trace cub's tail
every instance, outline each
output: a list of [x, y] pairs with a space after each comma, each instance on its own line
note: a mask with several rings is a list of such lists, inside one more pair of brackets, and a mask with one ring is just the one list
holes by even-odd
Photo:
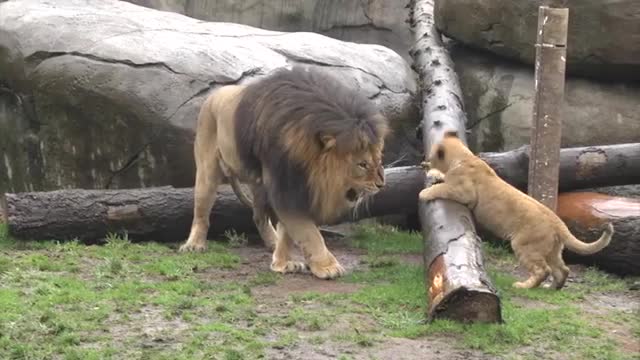
[[567, 248], [576, 253], [582, 255], [589, 255], [600, 251], [609, 244], [614, 233], [614, 229], [611, 223], [608, 223], [600, 238], [594, 242], [588, 243], [583, 242], [575, 237], [563, 223], [560, 227], [561, 229], [560, 236]]

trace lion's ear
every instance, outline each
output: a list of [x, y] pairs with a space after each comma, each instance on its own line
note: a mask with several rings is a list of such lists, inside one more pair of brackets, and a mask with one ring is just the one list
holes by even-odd
[[440, 145], [439, 145], [436, 152], [436, 157], [437, 155], [438, 160], [443, 161], [444, 161], [445, 155], [445, 150], [444, 146]]
[[444, 138], [453, 137], [458, 138], [458, 132], [454, 130], [449, 130], [444, 133]]
[[322, 135], [320, 138], [323, 148], [323, 150], [329, 150], [335, 147], [336, 143], [336, 139], [334, 136], [328, 135]]

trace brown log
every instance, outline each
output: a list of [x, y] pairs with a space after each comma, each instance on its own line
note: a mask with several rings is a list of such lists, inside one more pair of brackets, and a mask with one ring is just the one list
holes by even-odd
[[[640, 184], [640, 143], [567, 148], [560, 150], [559, 192], [563, 192], [588, 188], [635, 184]], [[501, 178], [523, 191], [527, 191], [529, 152], [527, 145], [511, 151], [500, 153], [480, 153], [479, 156], [491, 166]]]
[[[0, 214], [5, 214], [11, 236], [20, 239], [53, 239], [64, 240], [76, 238], [85, 242], [101, 241], [109, 232], [126, 233], [134, 241], [150, 240], [164, 242], [181, 242], [188, 236], [193, 214], [193, 188], [154, 187], [142, 189], [98, 190], [70, 189], [42, 192], [8, 193], [0, 205]], [[353, 214], [348, 214], [343, 220], [355, 220], [370, 217], [372, 213], [405, 213], [412, 209], [416, 210], [417, 193], [424, 183], [424, 173], [414, 167], [399, 167], [385, 170], [387, 189], [378, 195], [375, 207], [365, 206]], [[256, 234], [251, 209], [240, 202], [229, 185], [221, 185], [218, 189], [217, 199], [210, 218], [209, 238], [218, 238], [226, 231], [232, 229], [239, 233]], [[395, 212], [387, 211], [385, 207]]]
[[[427, 313], [429, 319], [444, 318], [464, 322], [502, 322], [500, 300], [484, 268], [481, 246], [470, 211], [464, 206], [455, 202], [446, 200], [437, 200], [428, 203], [420, 201], [419, 214], [425, 245], [424, 255], [425, 279], [429, 303]], [[432, 145], [441, 139], [446, 131], [455, 130], [461, 139], [466, 142], [465, 125], [467, 119], [463, 108], [461, 92], [452, 62], [433, 21], [433, 0], [416, 0], [411, 2], [411, 26], [415, 36], [416, 42], [410, 53], [414, 60], [414, 68], [418, 74], [422, 90], [422, 137], [426, 154]], [[433, 179], [427, 178], [424, 184], [428, 187], [433, 183]]]
[[576, 192], [559, 194], [557, 212], [561, 219], [567, 224], [574, 235], [583, 241], [588, 242], [595, 241], [601, 234], [604, 225], [609, 222], [613, 224], [615, 232], [610, 244], [600, 252], [592, 255], [582, 256], [565, 249], [564, 258], [569, 262], [593, 265], [610, 272], [622, 275], [640, 275], [640, 199], [636, 199], [606, 195], [593, 192]]
[[[634, 184], [640, 184], [640, 143], [624, 144], [560, 149], [560, 171], [559, 188], [561, 192], [590, 188]], [[418, 209], [415, 200], [419, 192], [424, 186], [424, 173], [421, 168], [409, 166], [387, 169], [386, 173], [387, 183], [385, 188], [362, 208], [357, 210], [357, 216], [344, 217], [343, 221], [352, 221], [364, 218], [404, 213], [416, 213]], [[477, 154], [486, 162], [506, 181], [522, 191], [527, 192], [528, 167], [529, 159], [528, 146], [523, 146], [517, 149], [501, 153], [483, 153]]]
[[[559, 187], [561, 192], [590, 188], [621, 185], [640, 184], [640, 143], [566, 148], [560, 150], [560, 172]], [[409, 166], [386, 169], [387, 184], [384, 189], [363, 207], [356, 212], [357, 216], [346, 216], [341, 221], [353, 221], [365, 218], [397, 214], [417, 213], [418, 209], [415, 200], [418, 194], [424, 187], [424, 173], [420, 167]], [[477, 154], [496, 171], [501, 178], [522, 191], [527, 192], [527, 173], [529, 161], [529, 146], [523, 146], [517, 149], [501, 153], [483, 153]]]
[[568, 15], [568, 9], [564, 8], [560, 9], [539, 6], [538, 19], [535, 65], [535, 92], [530, 142], [531, 146], [529, 168], [528, 194], [546, 206], [555, 211], [557, 203], [561, 133], [562, 128], [561, 115], [564, 93]]
[[[103, 190], [91, 190], [73, 189], [44, 192], [5, 194], [7, 220], [10, 235], [22, 239], [54, 239], [61, 240], [76, 239], [87, 242], [100, 241], [110, 232], [119, 233], [127, 233], [131, 240], [146, 240], [179, 242], [184, 240], [188, 234], [192, 220], [193, 208], [193, 192], [191, 188], [156, 187], [143, 189]], [[234, 229], [238, 232], [255, 233], [251, 210], [239, 202], [229, 186], [224, 185], [219, 188], [217, 200], [211, 214], [211, 226], [210, 233], [212, 237], [219, 236], [226, 230]]]
[[[159, 188], [110, 190], [60, 190], [52, 192], [41, 192], [6, 194], [11, 206], [6, 205], [0, 212], [4, 214], [11, 233], [15, 238], [52, 239], [65, 239], [76, 238], [88, 241], [94, 241], [104, 237], [108, 231], [127, 231], [134, 240], [181, 241], [188, 235], [192, 213], [192, 188], [175, 189], [167, 186]], [[629, 184], [640, 184], [640, 144], [625, 144], [596, 147], [561, 149], [560, 189], [564, 191], [576, 189]], [[412, 166], [392, 168], [385, 170], [387, 187], [362, 207], [341, 221], [353, 221], [366, 218], [397, 214], [416, 213], [418, 209], [416, 199], [419, 192], [424, 186], [424, 173], [421, 168]], [[231, 229], [252, 234], [255, 229], [251, 219], [251, 211], [239, 202], [228, 186], [221, 186], [218, 194], [219, 198], [211, 216], [210, 238], [218, 237], [226, 230]], [[526, 190], [528, 157], [526, 147], [504, 153], [491, 153], [479, 154], [509, 183]], [[130, 205], [137, 205], [141, 218], [137, 221], [115, 221], [114, 217], [121, 217], [124, 212], [137, 213]], [[44, 210], [50, 221], [43, 222]]]

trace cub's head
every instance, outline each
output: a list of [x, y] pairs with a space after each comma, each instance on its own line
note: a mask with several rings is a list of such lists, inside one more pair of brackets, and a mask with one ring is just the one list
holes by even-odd
[[438, 143], [432, 145], [428, 158], [428, 167], [432, 169], [436, 169], [444, 173], [446, 173], [454, 163], [467, 157], [473, 154], [458, 137], [457, 132], [455, 131], [449, 131], [444, 134], [443, 139]]

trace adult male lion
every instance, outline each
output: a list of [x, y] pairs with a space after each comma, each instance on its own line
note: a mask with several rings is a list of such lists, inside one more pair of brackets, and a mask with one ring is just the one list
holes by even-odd
[[[213, 92], [204, 103], [199, 114], [194, 149], [197, 171], [194, 192], [194, 217], [189, 238], [181, 247], [180, 251], [203, 250], [206, 246], [206, 236], [209, 226], [209, 215], [215, 201], [217, 187], [225, 176], [229, 177], [238, 197], [247, 203], [246, 196], [239, 190], [238, 181], [249, 183], [253, 197], [253, 217], [262, 238], [269, 247], [274, 247], [271, 269], [277, 272], [298, 272], [308, 266], [312, 273], [319, 278], [334, 278], [345, 273], [343, 268], [326, 246], [317, 224], [326, 223], [342, 215], [362, 199], [378, 192], [384, 185], [382, 154], [388, 129], [387, 121], [366, 97], [348, 88], [324, 72], [302, 67], [295, 67], [291, 70], [283, 69], [247, 86], [230, 85], [222, 87]], [[306, 263], [292, 261], [290, 251], [295, 240], [302, 250]], [[277, 231], [270, 220], [277, 221]]]

